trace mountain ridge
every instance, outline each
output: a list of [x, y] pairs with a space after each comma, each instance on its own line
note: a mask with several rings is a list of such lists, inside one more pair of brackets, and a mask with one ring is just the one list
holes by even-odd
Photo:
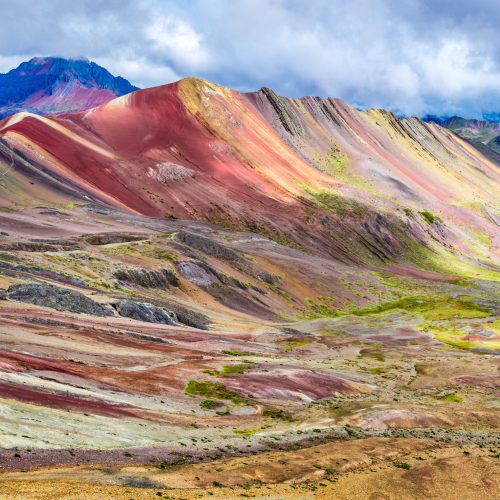
[[484, 151], [492, 150], [496, 155], [500, 155], [500, 122], [489, 120], [468, 119], [457, 116], [454, 116], [441, 121], [440, 125], [449, 129], [456, 133], [461, 137], [467, 140], [480, 149]]
[[[29, 157], [33, 148], [47, 156], [42, 163], [46, 172], [63, 172], [67, 179], [103, 201], [149, 216], [203, 220], [242, 229], [260, 231], [279, 240], [332, 252], [340, 259], [353, 259], [357, 252], [369, 259], [383, 260], [399, 258], [407, 245], [402, 234], [411, 234], [416, 241], [421, 241], [427, 229], [421, 222], [402, 213], [404, 208], [415, 212], [431, 210], [455, 225], [466, 227], [468, 219], [494, 234], [482, 211], [480, 218], [464, 206], [478, 201], [490, 214], [494, 209], [491, 181], [497, 174], [493, 163], [437, 125], [427, 124], [415, 118], [399, 119], [392, 113], [381, 110], [358, 111], [339, 100], [309, 97], [293, 99], [278, 96], [268, 89], [245, 95], [198, 78], [186, 78], [175, 83], [134, 92], [87, 111], [44, 118], [24, 113], [3, 121], [0, 134], [10, 144]], [[350, 252], [341, 240], [346, 231], [354, 235], [356, 252]], [[386, 243], [376, 235], [383, 229], [387, 239]], [[452, 237], [455, 244], [462, 248], [461, 237]], [[392, 222], [383, 213], [399, 214]], [[433, 238], [447, 240], [436, 233]], [[472, 165], [480, 165], [479, 174]]]
[[35, 57], [28, 61], [21, 63], [18, 67], [0, 75], [0, 117], [5, 117], [21, 111], [27, 111], [43, 114], [80, 111], [94, 107], [117, 97], [138, 89], [122, 77], [115, 77], [104, 68], [85, 58], [67, 59], [59, 57]]

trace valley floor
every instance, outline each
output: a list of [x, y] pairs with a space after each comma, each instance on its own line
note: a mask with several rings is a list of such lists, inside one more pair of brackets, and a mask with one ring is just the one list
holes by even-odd
[[[79, 208], [54, 216], [60, 223], [42, 227], [46, 234], [32, 234], [37, 211], [5, 215], [0, 224], [9, 233], [0, 244], [0, 499], [105, 498], [364, 498], [372, 500], [416, 498], [498, 498], [499, 467], [498, 354], [500, 347], [498, 286], [493, 274], [468, 276], [426, 271], [402, 265], [375, 269], [350, 266], [283, 246], [256, 234], [227, 232], [207, 224], [157, 220], [123, 215], [96, 215], [82, 236]], [[25, 225], [8, 225], [17, 216]]]

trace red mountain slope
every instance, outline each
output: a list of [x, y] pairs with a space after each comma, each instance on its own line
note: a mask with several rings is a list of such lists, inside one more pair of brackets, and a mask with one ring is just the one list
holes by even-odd
[[384, 260], [399, 253], [408, 234], [416, 241], [425, 241], [428, 228], [416, 212], [427, 211], [447, 220], [453, 231], [445, 234], [432, 227], [433, 237], [464, 249], [461, 232], [472, 225], [494, 237], [495, 188], [498, 180], [498, 167], [456, 136], [437, 125], [425, 124], [415, 119], [399, 120], [389, 113], [372, 110], [362, 114], [337, 100], [302, 99], [294, 100], [281, 98], [265, 89], [256, 94], [245, 95], [196, 79], [186, 79], [177, 83], [135, 92], [83, 113], [62, 115], [50, 118], [21, 113], [3, 122], [0, 133], [7, 142], [34, 160], [45, 170], [65, 179], [89, 195], [120, 207], [151, 216], [201, 219], [256, 231], [300, 244], [312, 240], [319, 249], [354, 258], [356, 253], [346, 244], [345, 233], [352, 232], [351, 238]]

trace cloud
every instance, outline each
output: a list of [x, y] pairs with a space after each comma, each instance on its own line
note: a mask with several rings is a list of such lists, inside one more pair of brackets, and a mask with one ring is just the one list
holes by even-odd
[[147, 27], [145, 32], [146, 36], [152, 43], [152, 47], [156, 56], [167, 61], [174, 61], [177, 65], [199, 71], [207, 68], [210, 63], [210, 56], [208, 51], [202, 44], [202, 36], [197, 32], [186, 22], [172, 15], [167, 15], [158, 17], [151, 26]]
[[309, 94], [338, 97], [361, 107], [384, 107], [403, 114], [448, 113], [477, 116], [484, 112], [500, 110], [500, 5], [497, 0], [363, 0], [317, 0], [310, 2], [295, 0], [154, 0], [49, 0], [5, 2], [2, 8], [0, 71], [32, 55], [87, 56], [140, 86], [158, 85], [189, 75], [198, 76], [245, 91], [268, 85], [280, 93], [295, 97]]

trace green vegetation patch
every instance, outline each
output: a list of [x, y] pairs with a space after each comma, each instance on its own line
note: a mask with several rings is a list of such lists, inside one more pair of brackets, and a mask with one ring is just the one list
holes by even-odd
[[295, 348], [299, 348], [308, 345], [312, 343], [312, 339], [299, 339], [297, 340], [289, 340], [281, 341], [279, 342], [280, 346], [280, 349], [284, 351], [290, 351]]
[[421, 211], [420, 214], [427, 223], [432, 224], [437, 221], [441, 221], [441, 218], [438, 216], [429, 211]]
[[301, 319], [314, 319], [324, 317], [337, 317], [346, 313], [341, 310], [335, 305], [336, 299], [332, 297], [318, 296], [315, 302], [312, 298], [306, 298], [305, 300], [308, 306], [298, 317]]
[[378, 350], [374, 349], [363, 349], [358, 356], [358, 358], [370, 358], [374, 359], [378, 361], [384, 361], [385, 359], [383, 353]]
[[315, 190], [307, 184], [302, 183], [301, 186], [320, 206], [334, 213], [339, 216], [343, 216], [349, 214], [353, 214], [359, 216], [366, 214], [368, 210], [367, 206], [352, 198], [346, 197], [326, 189], [322, 189], [318, 191]]
[[284, 410], [280, 409], [272, 408], [266, 408], [263, 412], [263, 416], [271, 418], [290, 422], [294, 420], [293, 419], [292, 415]]
[[228, 389], [222, 384], [218, 382], [189, 380], [185, 389], [185, 394], [190, 395], [202, 396], [208, 399], [228, 400], [236, 404], [242, 404], [247, 402], [249, 399], [233, 391]]
[[376, 375], [380, 375], [386, 373], [387, 370], [384, 368], [376, 367], [374, 368], [369, 368], [368, 371], [369, 372]]
[[478, 305], [466, 298], [452, 299], [446, 296], [436, 297], [420, 297], [406, 297], [393, 301], [385, 302], [373, 307], [361, 308], [352, 309], [349, 313], [359, 316], [363, 316], [381, 313], [397, 309], [418, 313], [423, 313], [426, 319], [431, 320], [442, 320], [454, 318], [479, 318], [489, 316], [490, 313], [488, 309]]
[[235, 350], [223, 350], [222, 353], [231, 356], [245, 356], [252, 355], [252, 353], [251, 352]]
[[320, 333], [321, 335], [336, 336], [346, 336], [346, 335], [350, 336], [350, 335], [347, 331], [339, 329], [335, 329], [331, 330], [329, 329], [327, 330], [321, 330]]
[[226, 365], [222, 367], [222, 373], [223, 375], [230, 374], [242, 374], [247, 370], [250, 368], [249, 364], [238, 364], [234, 365]]
[[204, 400], [200, 402], [200, 407], [206, 409], [212, 409], [217, 407], [220, 406], [220, 403], [216, 401], [207, 399], [209, 400]]
[[405, 462], [395, 462], [394, 465], [395, 467], [400, 468], [405, 470], [409, 470], [411, 469], [411, 465]]
[[455, 394], [447, 394], [449, 395], [441, 396], [440, 396], [436, 398], [442, 401], [457, 403], [462, 403], [463, 401], [463, 399], [459, 396]]
[[234, 430], [234, 433], [240, 435], [246, 436], [250, 436], [256, 434], [261, 430], [257, 429], [243, 429], [241, 430]]
[[216, 377], [221, 377], [227, 375], [243, 374], [252, 367], [249, 366], [256, 363], [250, 362], [252, 361], [243, 360], [241, 364], [227, 365], [223, 366], [221, 370], [208, 369], [201, 371], [205, 374]]
[[471, 349], [500, 350], [500, 341], [498, 335], [495, 335], [490, 338], [486, 337], [479, 337], [472, 332], [468, 332], [462, 329], [468, 325], [453, 322], [442, 324], [426, 324], [419, 327], [422, 331], [431, 333], [439, 341], [457, 348], [471, 350]]
[[475, 303], [466, 297], [454, 299], [444, 295], [438, 296], [433, 297], [425, 296], [419, 296], [405, 297], [395, 300], [383, 302], [377, 305], [359, 308], [358, 307], [343, 311], [333, 306], [334, 298], [318, 297], [317, 302], [315, 302], [310, 299], [306, 299], [309, 306], [308, 310], [303, 312], [300, 318], [307, 319], [314, 319], [322, 317], [336, 317], [348, 315], [365, 316], [375, 315], [396, 310], [400, 310], [423, 314], [427, 320], [442, 320], [456, 318], [482, 318], [490, 315], [489, 310]]

